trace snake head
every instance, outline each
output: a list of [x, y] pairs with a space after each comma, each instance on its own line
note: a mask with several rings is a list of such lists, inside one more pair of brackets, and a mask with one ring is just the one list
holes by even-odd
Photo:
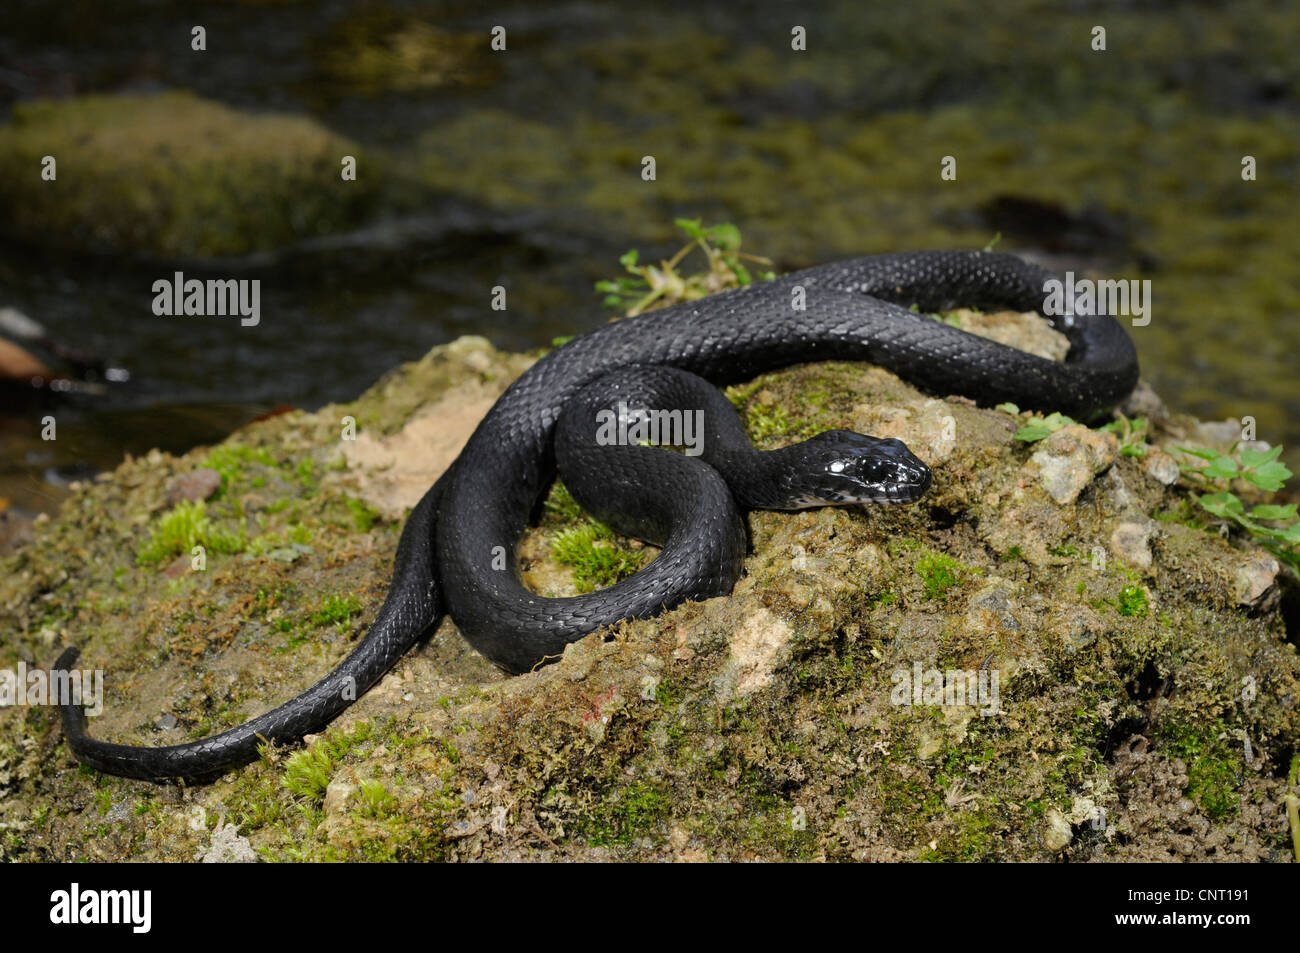
[[795, 492], [800, 507], [865, 503], [911, 503], [920, 498], [932, 484], [931, 470], [899, 440], [891, 438], [876, 438], [845, 430], [832, 430], [821, 433], [798, 445], [808, 461], [804, 485]]

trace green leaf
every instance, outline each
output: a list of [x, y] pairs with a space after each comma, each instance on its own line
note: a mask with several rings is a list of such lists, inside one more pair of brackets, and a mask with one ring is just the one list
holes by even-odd
[[737, 227], [728, 223], [722, 223], [713, 226], [707, 230], [706, 234], [709, 240], [719, 248], [728, 251], [735, 251], [741, 246], [741, 234]]
[[1252, 518], [1266, 520], [1289, 520], [1297, 517], [1297, 504], [1276, 505], [1266, 504], [1253, 506], [1249, 514]]
[[1243, 505], [1238, 497], [1231, 493], [1216, 493], [1200, 497], [1198, 501], [1201, 507], [1214, 515], [1226, 518], [1231, 518], [1242, 515], [1244, 511]]
[[1050, 435], [1054, 431], [1042, 423], [1030, 423], [1019, 428], [1014, 435], [1015, 439], [1027, 442], [1035, 442], [1041, 440]]
[[1020, 411], [1017, 405], [1013, 403], [1007, 402], [996, 406], [995, 409], [1013, 415], [1017, 415]]
[[1145, 432], [1148, 427], [1148, 420], [1144, 417], [1136, 417], [1130, 420], [1122, 416], [1118, 419], [1097, 429], [1110, 432], [1120, 436], [1135, 435]]
[[1216, 451], [1206, 449], [1186, 447], [1179, 445], [1175, 449], [1193, 456], [1208, 460], [1215, 460], [1221, 455]]
[[1026, 442], [1034, 442], [1044, 438], [1068, 425], [1074, 424], [1076, 422], [1071, 418], [1058, 412], [1052, 414], [1045, 418], [1033, 417], [1023, 426], [1018, 429], [1014, 438]]
[[691, 237], [695, 239], [706, 239], [706, 234], [701, 219], [690, 219], [678, 218], [673, 222], [676, 226], [685, 232]]
[[1121, 455], [1128, 457], [1140, 457], [1145, 456], [1147, 449], [1146, 445], [1139, 444], [1137, 445], [1130, 445], [1121, 447], [1120, 451]]
[[633, 270], [637, 266], [639, 258], [639, 254], [637, 249], [632, 249], [620, 256], [619, 261], [623, 266], [629, 270]]
[[1243, 478], [1263, 489], [1270, 491], [1280, 490], [1293, 474], [1285, 465], [1276, 461], [1271, 461], [1255, 468], [1253, 472], [1246, 472], [1242, 474]]
[[1230, 479], [1238, 475], [1239, 469], [1237, 462], [1230, 457], [1218, 456], [1202, 472], [1207, 477], [1219, 479]]
[[1283, 535], [1287, 542], [1294, 544], [1300, 543], [1300, 523], [1296, 523], [1286, 528]]
[[1259, 451], [1251, 449], [1243, 449], [1240, 453], [1241, 464], [1245, 468], [1255, 469], [1277, 459], [1284, 448], [1279, 445], [1267, 451]]

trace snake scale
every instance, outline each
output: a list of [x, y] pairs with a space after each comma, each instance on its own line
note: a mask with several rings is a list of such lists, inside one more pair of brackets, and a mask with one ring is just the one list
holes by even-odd
[[[482, 420], [453, 464], [414, 507], [402, 532], [388, 595], [365, 636], [333, 671], [301, 694], [249, 722], [207, 738], [167, 747], [128, 746], [91, 739], [80, 707], [61, 706], [66, 738], [78, 761], [106, 773], [143, 779], [202, 778], [254, 760], [263, 742], [288, 743], [320, 730], [372, 685], [446, 612], [474, 647], [506, 671], [521, 672], [560, 655], [566, 644], [619, 619], [647, 617], [688, 599], [727, 594], [739, 574], [745, 541], [740, 509], [867, 501], [909, 502], [929, 487], [930, 472], [900, 444], [837, 431], [787, 450], [769, 452], [770, 471], [742, 461], [738, 488], [722, 477], [728, 455], [744, 454], [725, 411], [709, 412], [703, 459], [642, 447], [603, 447], [592, 457], [591, 415], [617, 397], [694, 408], [726, 401], [701, 391], [698, 377], [719, 387], [793, 364], [831, 359], [871, 362], [934, 394], [961, 394], [985, 406], [1006, 402], [1085, 417], [1113, 407], [1131, 392], [1138, 379], [1137, 357], [1129, 336], [1111, 315], [1048, 319], [1070, 339], [1067, 359], [1057, 363], [970, 334], [921, 314], [960, 305], [1042, 312], [1050, 272], [1007, 253], [936, 251], [873, 256], [823, 265], [602, 326], [550, 352], [510, 386]], [[608, 588], [572, 598], [544, 598], [529, 591], [519, 579], [513, 552], [534, 506], [554, 475], [557, 457], [574, 498], [615, 527], [666, 543], [663, 552], [644, 569]], [[813, 484], [833, 473], [858, 478], [859, 489], [789, 487], [791, 464], [815, 471]], [[54, 669], [69, 669], [79, 657], [76, 647], [65, 650]]]

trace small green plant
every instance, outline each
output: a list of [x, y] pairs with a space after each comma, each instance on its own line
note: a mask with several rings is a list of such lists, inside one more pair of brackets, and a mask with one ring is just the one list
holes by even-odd
[[[603, 303], [631, 317], [650, 309], [678, 302], [695, 300], [727, 288], [750, 284], [755, 278], [743, 262], [771, 265], [771, 260], [740, 252], [741, 234], [734, 225], [723, 223], [705, 227], [699, 219], [676, 219], [675, 224], [692, 239], [671, 258], [656, 265], [640, 264], [638, 250], [627, 251], [619, 260], [628, 275], [596, 282], [596, 290], [604, 294]], [[695, 274], [683, 276], [677, 270], [684, 258], [696, 249], [705, 255], [707, 268]], [[771, 272], [762, 272], [759, 277], [771, 278]]]
[[563, 483], [557, 479], [553, 485], [552, 489], [545, 501], [543, 509], [547, 517], [562, 522], [571, 522], [582, 518], [582, 510]]
[[1230, 488], [1232, 481], [1239, 479], [1263, 491], [1274, 492], [1282, 489], [1293, 474], [1279, 459], [1283, 449], [1280, 445], [1265, 452], [1244, 448], [1225, 454], [1210, 449], [1181, 447], [1178, 450], [1206, 463], [1181, 465], [1182, 473], [1201, 488], [1216, 491], [1201, 495], [1196, 499], [1200, 508], [1217, 517], [1236, 524], [1281, 560], [1300, 571], [1300, 525], [1296, 504], [1255, 504], [1249, 508]]
[[256, 464], [267, 467], [276, 467], [277, 463], [267, 450], [240, 446], [223, 446], [212, 449], [203, 465], [217, 471], [222, 478], [222, 491], [228, 491], [232, 485], [244, 482], [246, 478], [244, 467], [249, 464]]
[[1144, 417], [1128, 418], [1121, 414], [1118, 419], [1097, 429], [1115, 434], [1120, 440], [1119, 452], [1124, 456], [1133, 457], [1143, 457], [1148, 449], [1146, 438], [1149, 431], [1149, 420]]
[[288, 761], [283, 785], [292, 793], [312, 801], [322, 801], [337, 765], [332, 751], [328, 745], [315, 745], [296, 753]]
[[162, 517], [152, 531], [150, 540], [137, 551], [137, 564], [145, 567], [192, 551], [195, 546], [202, 545], [209, 551], [227, 554], [241, 552], [247, 543], [241, 536], [223, 533], [213, 528], [207, 514], [205, 501], [182, 501]]
[[308, 747], [293, 754], [286, 762], [284, 785], [290, 792], [311, 802], [323, 801], [328, 786], [339, 764], [348, 753], [371, 739], [374, 732], [373, 724], [363, 722], [356, 725], [350, 733], [331, 731], [319, 737]]
[[[1119, 438], [1121, 455], [1132, 457], [1142, 457], [1147, 451], [1146, 439], [1150, 424], [1146, 418], [1138, 417], [1131, 420], [1121, 414], [1118, 419], [1102, 426], [1097, 430], [1114, 434]], [[1062, 428], [1079, 423], [1072, 418], [1058, 412], [1045, 417], [1038, 415], [1031, 416], [1016, 431], [1014, 438], [1023, 442], [1032, 443], [1044, 439]], [[1013, 403], [998, 404], [995, 409], [1014, 415], [1021, 413], [1018, 406]]]
[[578, 819], [574, 826], [594, 845], [630, 844], [639, 837], [653, 836], [669, 813], [670, 802], [664, 791], [645, 782], [636, 782], [623, 789], [610, 792], [604, 799], [592, 806], [588, 814]]
[[359, 783], [358, 790], [362, 813], [376, 819], [381, 819], [391, 814], [397, 803], [396, 798], [390, 793], [382, 782], [377, 780], [370, 780]]
[[346, 499], [345, 504], [350, 512], [354, 526], [359, 532], [369, 532], [380, 515], [379, 512], [360, 499], [350, 497]]
[[613, 531], [603, 525], [589, 520], [583, 524], [565, 529], [556, 535], [551, 543], [551, 552], [558, 562], [572, 567], [576, 586], [579, 592], [590, 592], [599, 587], [606, 587], [636, 572], [641, 566], [641, 554], [627, 550], [617, 544]]
[[1117, 604], [1117, 608], [1120, 615], [1128, 617], [1141, 617], [1147, 615], [1149, 610], [1149, 602], [1147, 594], [1143, 587], [1136, 585], [1129, 585], [1122, 588]]
[[928, 552], [915, 562], [915, 571], [922, 578], [927, 599], [946, 599], [949, 591], [961, 583], [973, 570], [952, 557], [942, 553]]
[[[1049, 436], [1062, 428], [1077, 423], [1071, 417], [1058, 413], [1053, 413], [1047, 417], [1033, 416], [1015, 432], [1014, 439], [1026, 442], [1037, 442]], [[1002, 405], [1006, 407], [1013, 407], [1016, 405]]]
[[1228, 729], [1221, 719], [1216, 719], [1213, 725], [1190, 726], [1173, 724], [1161, 726], [1158, 731], [1168, 751], [1183, 760], [1187, 768], [1188, 784], [1185, 793], [1196, 801], [1211, 819], [1220, 821], [1234, 816], [1238, 811], [1240, 799], [1240, 760], [1226, 740]]
[[356, 614], [361, 611], [361, 605], [355, 596], [350, 593], [344, 596], [330, 595], [325, 598], [318, 609], [309, 616], [309, 621], [313, 627], [318, 628], [332, 624], [341, 628]]

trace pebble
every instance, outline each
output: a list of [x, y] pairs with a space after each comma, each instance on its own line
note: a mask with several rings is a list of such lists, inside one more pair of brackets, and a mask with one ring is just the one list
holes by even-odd
[[1070, 425], [1052, 434], [1043, 441], [1040, 449], [1030, 458], [1040, 469], [1039, 481], [1043, 488], [1055, 502], [1062, 505], [1073, 504], [1095, 475], [1109, 467], [1114, 461], [1118, 447], [1118, 439], [1108, 432], [1094, 431], [1081, 425]]
[[1276, 559], [1270, 554], [1258, 551], [1244, 554], [1241, 565], [1237, 568], [1234, 579], [1235, 583], [1235, 597], [1239, 605], [1254, 605], [1273, 587], [1280, 568]]
[[1154, 479], [1165, 485], [1172, 485], [1179, 479], [1180, 471], [1177, 461], [1170, 455], [1160, 450], [1154, 450], [1145, 455], [1144, 466], [1145, 472]]
[[1152, 564], [1152, 554], [1148, 543], [1154, 532], [1154, 525], [1134, 522], [1120, 522], [1111, 534], [1109, 545], [1114, 556], [1131, 566], [1142, 569], [1149, 569]]
[[1044, 835], [1044, 844], [1050, 850], [1055, 852], [1062, 850], [1071, 843], [1073, 836], [1071, 826], [1061, 812], [1055, 809], [1050, 809], [1045, 816], [1046, 828]]
[[193, 502], [210, 498], [221, 487], [222, 477], [215, 469], [201, 468], [177, 476], [168, 484], [165, 495], [166, 501], [169, 505], [175, 505], [183, 500]]
[[332, 781], [327, 785], [323, 805], [324, 814], [328, 817], [335, 816], [341, 813], [346, 802], [357, 789], [355, 785], [342, 781]]

